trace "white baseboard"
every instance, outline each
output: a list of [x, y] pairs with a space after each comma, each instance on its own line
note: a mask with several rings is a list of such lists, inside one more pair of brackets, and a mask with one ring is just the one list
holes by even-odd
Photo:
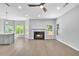
[[79, 49], [78, 49], [75, 47], [74, 47], [67, 43], [58, 39], [57, 38], [58, 41], [72, 48], [77, 51], [79, 51]]

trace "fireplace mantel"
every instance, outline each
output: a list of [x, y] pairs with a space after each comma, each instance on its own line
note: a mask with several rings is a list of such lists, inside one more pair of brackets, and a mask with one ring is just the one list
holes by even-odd
[[31, 30], [46, 30], [48, 29], [37, 28], [38, 29], [35, 28]]

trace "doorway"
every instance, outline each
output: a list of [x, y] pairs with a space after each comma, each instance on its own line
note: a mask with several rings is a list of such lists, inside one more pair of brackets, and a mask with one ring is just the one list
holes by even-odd
[[24, 37], [25, 35], [25, 22], [23, 21], [16, 21], [15, 24], [15, 29], [16, 37]]
[[17, 22], [15, 25], [15, 29], [16, 37], [24, 37], [25, 35], [25, 26], [24, 22]]

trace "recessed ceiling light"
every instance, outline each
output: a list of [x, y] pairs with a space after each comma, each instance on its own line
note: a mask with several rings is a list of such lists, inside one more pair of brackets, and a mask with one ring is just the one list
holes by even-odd
[[20, 9], [22, 9], [22, 7], [20, 6], [17, 7]]
[[25, 17], [29, 18], [29, 15], [26, 14]]
[[61, 8], [62, 7], [57, 7], [57, 10], [60, 10]]

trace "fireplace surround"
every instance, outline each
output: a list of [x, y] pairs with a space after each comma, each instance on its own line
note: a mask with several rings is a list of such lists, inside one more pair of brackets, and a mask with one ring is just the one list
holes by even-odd
[[[36, 40], [36, 38], [34, 39], [34, 36], [35, 32], [44, 32], [42, 34], [44, 35], [43, 39], [44, 41], [45, 40], [47, 36], [46, 37], [47, 31], [48, 30], [41, 28], [32, 28], [32, 31], [30, 32], [31, 34], [30, 35], [30, 39], [33, 39]], [[42, 40], [41, 38], [38, 40]], [[36, 35], [39, 36], [41, 35]]]

